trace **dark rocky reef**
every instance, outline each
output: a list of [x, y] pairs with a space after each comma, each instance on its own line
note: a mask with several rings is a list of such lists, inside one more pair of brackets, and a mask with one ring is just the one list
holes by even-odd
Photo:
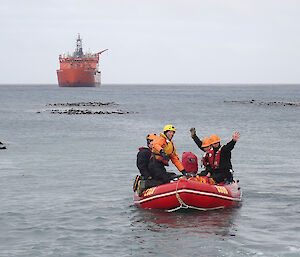
[[[44, 112], [48, 112], [54, 114], [61, 114], [74, 115], [91, 114], [132, 114], [136, 112], [128, 111], [117, 110], [113, 111], [103, 111], [99, 110], [99, 111], [92, 110], [88, 110], [76, 109], [73, 108], [69, 109], [61, 110], [57, 109], [47, 110]], [[40, 113], [42, 112], [38, 112], [36, 113]]]
[[224, 101], [225, 103], [229, 103], [246, 104], [253, 104], [257, 105], [272, 106], [285, 106], [300, 107], [300, 102], [291, 102], [273, 101], [259, 101], [255, 100], [251, 99], [253, 100], [241, 101]]
[[1, 141], [0, 143], [0, 147], [1, 151], [2, 149], [6, 149], [6, 147]]
[[[120, 104], [113, 102], [78, 102], [76, 103], [59, 103], [49, 104], [45, 105], [48, 106], [63, 107], [60, 109], [49, 109], [41, 111], [37, 111], [37, 113], [41, 113], [44, 112], [53, 114], [57, 114], [78, 115], [89, 115], [94, 114], [92, 115], [101, 114], [133, 114], [137, 112], [120, 110], [121, 109], [114, 110], [108, 109], [110, 110], [99, 110], [99, 107], [110, 107], [117, 106]], [[82, 107], [90, 107], [93, 109], [92, 110], [80, 108]], [[71, 109], [63, 108], [65, 107], [71, 107]], [[79, 107], [75, 109], [74, 107]]]
[[114, 102], [75, 102], [73, 103], [60, 103], [48, 104], [45, 106], [65, 106], [69, 107], [71, 106], [84, 107], [88, 106], [92, 107], [105, 106], [113, 106], [120, 105]]

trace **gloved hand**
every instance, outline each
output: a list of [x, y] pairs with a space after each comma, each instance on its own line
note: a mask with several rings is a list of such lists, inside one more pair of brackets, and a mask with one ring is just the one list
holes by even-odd
[[169, 155], [167, 154], [162, 150], [161, 149], [160, 154], [163, 158], [163, 159], [168, 161], [169, 159]]
[[190, 129], [191, 137], [194, 137], [196, 134], [196, 129], [194, 128], [192, 128]]

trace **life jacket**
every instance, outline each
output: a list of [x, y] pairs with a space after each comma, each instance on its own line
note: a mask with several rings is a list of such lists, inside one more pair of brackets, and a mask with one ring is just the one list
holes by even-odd
[[202, 156], [202, 165], [206, 167], [209, 165], [209, 161], [207, 160], [209, 160], [209, 156], [214, 156], [212, 155], [214, 154], [209, 152], [211, 151], [207, 152]]
[[197, 181], [201, 183], [208, 184], [215, 184], [215, 182], [213, 178], [205, 176], [201, 176], [197, 175], [196, 177], [190, 179], [196, 181]]
[[175, 149], [174, 145], [172, 141], [166, 141], [166, 145], [167, 146], [163, 147], [164, 152], [169, 155], [173, 154], [175, 153]]
[[192, 172], [197, 173], [198, 169], [198, 160], [196, 155], [191, 152], [183, 152], [182, 157], [182, 163], [184, 167], [185, 171], [190, 172]]
[[[163, 151], [170, 156], [171, 155], [176, 154], [176, 151], [173, 142], [168, 139], [164, 134], [160, 134], [160, 146]], [[153, 142], [153, 147], [152, 152], [155, 157], [158, 161], [162, 162], [166, 165], [168, 166], [169, 164], [169, 160], [164, 160], [162, 156], [160, 154], [160, 150], [156, 149], [154, 146], [155, 142]], [[164, 139], [161, 139], [162, 138]]]
[[[220, 157], [222, 146], [217, 150], [216, 154], [212, 148], [208, 153], [208, 158], [209, 164], [212, 169], [217, 169], [219, 167], [220, 161]], [[207, 166], [207, 162], [204, 159], [203, 157], [203, 162], [204, 166], [206, 163]], [[205, 161], [205, 164], [204, 163]]]
[[[169, 161], [170, 159], [175, 166], [176, 166], [179, 171], [182, 171], [184, 168], [177, 153], [176, 154], [176, 149], [172, 141], [167, 138], [164, 134], [160, 133], [160, 136], [156, 137], [153, 141], [152, 146], [153, 144], [152, 151], [152, 156], [158, 160], [159, 161], [163, 163], [167, 166], [169, 165]], [[169, 160], [164, 160], [160, 153], [161, 149], [162, 150], [169, 156]]]

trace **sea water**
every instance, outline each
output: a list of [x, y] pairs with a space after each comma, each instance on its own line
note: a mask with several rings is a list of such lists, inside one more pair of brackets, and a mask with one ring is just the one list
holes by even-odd
[[[60, 88], [56, 85], [0, 85], [0, 141], [6, 144], [7, 150], [0, 150], [0, 256], [35, 256], [64, 257], [87, 256], [264, 256], [300, 256], [300, 150], [299, 146], [300, 130], [300, 107], [295, 105], [249, 103], [252, 99], [260, 103], [275, 102], [300, 102], [300, 86], [293, 85], [104, 85], [98, 88]], [[138, 172], [136, 166], [136, 155], [139, 147], [145, 145], [145, 136], [151, 132], [160, 133], [166, 124], [173, 124], [177, 129], [174, 139], [178, 154], [191, 151], [201, 158], [201, 152], [190, 137], [189, 129], [194, 126], [200, 139], [216, 132], [224, 144], [230, 141], [234, 132], [239, 131], [242, 135], [232, 152], [232, 160], [235, 178], [239, 179], [243, 194], [243, 202], [240, 208], [203, 212], [195, 211], [170, 213], [140, 209], [133, 205], [132, 181]], [[70, 107], [52, 104], [83, 103], [89, 102], [115, 103], [99, 107], [89, 106], [71, 107], [104, 111], [112, 114], [66, 114], [50, 113], [54, 109], [62, 110]], [[167, 169], [172, 172], [178, 172], [172, 163]]]

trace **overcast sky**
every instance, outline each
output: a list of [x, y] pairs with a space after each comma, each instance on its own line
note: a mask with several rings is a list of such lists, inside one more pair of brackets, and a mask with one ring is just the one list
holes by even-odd
[[75, 40], [79, 32], [83, 40], [83, 50], [96, 52], [108, 48], [101, 56], [100, 67], [102, 74], [102, 83], [225, 83], [300, 83], [300, 0], [148, 0], [0, 0], [0, 33], [1, 41], [0, 84], [11, 83], [57, 83], [56, 71], [59, 67], [58, 55], [65, 52], [73, 52], [75, 48]]

